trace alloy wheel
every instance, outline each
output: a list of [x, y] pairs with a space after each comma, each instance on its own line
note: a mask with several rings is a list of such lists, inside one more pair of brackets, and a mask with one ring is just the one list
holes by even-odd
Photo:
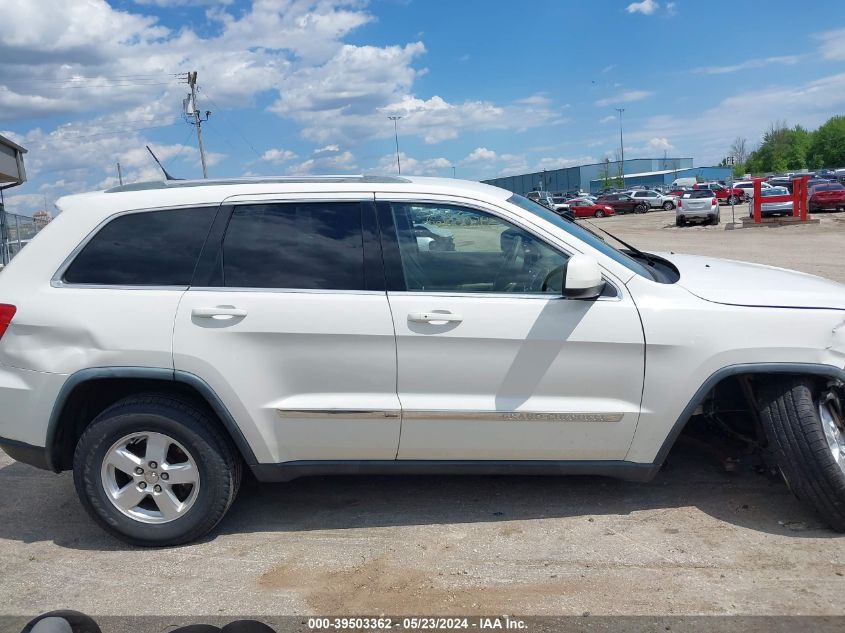
[[106, 453], [102, 463], [101, 474], [102, 484], [107, 497], [119, 512], [139, 522], [151, 524], [164, 524], [175, 520], [185, 515], [196, 502], [200, 486], [200, 476], [196, 462], [187, 449], [171, 437], [158, 432], [140, 432], [125, 436], [113, 444]]

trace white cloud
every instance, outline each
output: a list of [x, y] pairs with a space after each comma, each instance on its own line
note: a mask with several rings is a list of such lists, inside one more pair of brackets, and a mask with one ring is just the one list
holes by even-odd
[[287, 170], [289, 174], [297, 175], [306, 174], [348, 173], [356, 169], [356, 158], [350, 150], [342, 150], [337, 144], [315, 149], [310, 158], [300, 163], [290, 166]]
[[615, 121], [617, 117], [614, 115], [608, 115], [599, 120], [599, 123], [604, 124], [606, 124]]
[[671, 138], [673, 143], [680, 148], [694, 146], [696, 163], [702, 165], [718, 163], [726, 154], [732, 140], [738, 135], [748, 138], [753, 147], [774, 119], [785, 119], [790, 124], [799, 124], [811, 129], [816, 127], [845, 108], [845, 72], [802, 83], [780, 86], [774, 86], [751, 93], [743, 92], [724, 98], [719, 104], [703, 112], [687, 116], [659, 115], [650, 117], [637, 129], [626, 129], [625, 139], [635, 144], [646, 143], [653, 138]]
[[825, 59], [837, 61], [841, 61], [845, 60], [845, 28], [842, 28], [821, 33], [816, 35], [815, 39], [820, 40], [819, 50]]
[[644, 99], [652, 95], [652, 92], [643, 90], [630, 90], [614, 96], [598, 100], [594, 103], [598, 107], [605, 107], [617, 104], [638, 101]]
[[[452, 162], [445, 158], [439, 157], [428, 159], [417, 159], [408, 155], [404, 152], [400, 152], [399, 157], [401, 166], [402, 175], [432, 176], [441, 176], [452, 175]], [[397, 173], [397, 157], [395, 153], [391, 153], [381, 157], [374, 172], [381, 173], [393, 174]]]
[[798, 55], [786, 55], [764, 58], [750, 59], [736, 64], [721, 66], [698, 67], [692, 71], [698, 74], [726, 74], [736, 72], [743, 70], [758, 68], [770, 65], [793, 65], [799, 62], [803, 58]]
[[275, 164], [286, 162], [297, 158], [297, 154], [289, 150], [273, 148], [265, 151], [261, 156], [261, 160], [272, 163], [277, 163]]
[[604, 74], [609, 72], [617, 67], [617, 65], [615, 64], [611, 64], [606, 66], [600, 71]]
[[677, 13], [677, 3], [675, 2], [671, 2], [671, 1], [666, 3], [666, 10], [668, 15], [673, 16]]
[[629, 13], [640, 13], [646, 15], [653, 15], [659, 8], [659, 3], [654, 0], [641, 0], [643, 1], [630, 3], [625, 10]]
[[535, 171], [550, 170], [565, 168], [579, 165], [590, 164], [598, 162], [593, 156], [589, 155], [574, 157], [545, 157], [540, 159], [536, 164]]
[[465, 163], [486, 162], [495, 161], [497, 158], [497, 153], [484, 147], [477, 147], [469, 153], [469, 155], [461, 162]]

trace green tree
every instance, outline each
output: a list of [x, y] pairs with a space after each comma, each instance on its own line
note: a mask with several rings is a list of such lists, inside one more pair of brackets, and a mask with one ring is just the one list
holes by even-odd
[[810, 166], [814, 168], [828, 167], [835, 168], [845, 166], [845, 116], [834, 116], [814, 132], [808, 150]]
[[808, 167], [808, 156], [811, 152], [810, 148], [813, 138], [810, 132], [799, 125], [789, 129], [784, 122], [776, 122], [771, 124], [769, 129], [764, 135], [760, 147], [749, 155], [746, 167], [749, 171], [758, 173], [767, 172], [777, 172], [802, 169]]

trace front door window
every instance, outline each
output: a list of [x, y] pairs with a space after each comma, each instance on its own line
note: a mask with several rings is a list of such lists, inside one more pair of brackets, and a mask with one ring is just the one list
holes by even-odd
[[473, 209], [448, 205], [412, 203], [391, 203], [401, 257], [406, 289], [412, 291], [455, 293], [520, 293], [561, 295], [563, 265], [568, 257], [522, 229], [489, 214]]

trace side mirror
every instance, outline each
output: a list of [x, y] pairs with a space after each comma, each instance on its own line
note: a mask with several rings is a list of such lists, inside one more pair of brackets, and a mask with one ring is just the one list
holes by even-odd
[[565, 265], [562, 295], [571, 299], [594, 299], [600, 296], [605, 286], [597, 260], [589, 255], [579, 254], [571, 256]]

